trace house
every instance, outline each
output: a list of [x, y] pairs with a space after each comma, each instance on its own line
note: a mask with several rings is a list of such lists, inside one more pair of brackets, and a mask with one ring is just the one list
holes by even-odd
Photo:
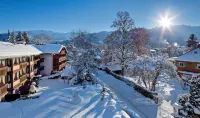
[[40, 74], [43, 75], [50, 75], [52, 72], [57, 71], [63, 70], [66, 66], [67, 65], [66, 60], [67, 60], [66, 55], [67, 54], [66, 47], [62, 45], [58, 44], [45, 44], [43, 45], [32, 45], [36, 48], [42, 52], [42, 54], [40, 56], [41, 63], [40, 64]]
[[41, 51], [38, 50], [34, 47], [30, 45], [18, 44], [14, 44], [6, 42], [0, 42], [0, 100], [7, 94], [14, 94], [18, 92], [19, 87], [23, 86], [24, 84], [27, 80], [31, 80], [35, 75], [39, 74], [39, 70], [38, 72], [39, 67], [39, 63]]
[[189, 82], [192, 78], [196, 78], [200, 77], [200, 48], [197, 48], [178, 57], [174, 57], [169, 59], [171, 61], [177, 66], [178, 71], [177, 71], [179, 76], [184, 80], [187, 82]]

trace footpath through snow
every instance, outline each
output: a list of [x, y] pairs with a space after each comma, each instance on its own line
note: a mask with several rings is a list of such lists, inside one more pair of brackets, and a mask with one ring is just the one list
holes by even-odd
[[106, 73], [102, 71], [98, 71], [97, 76], [98, 80], [105, 84], [105, 86], [111, 89], [117, 96], [119, 100], [118, 101], [118, 102], [123, 101], [123, 107], [127, 107], [127, 109], [131, 109], [137, 113], [142, 118], [156, 118], [157, 116], [158, 105], [154, 103], [155, 102], [150, 99], [145, 97], [136, 91], [131, 87], [127, 85], [123, 82], [114, 78], [113, 76], [109, 75]]

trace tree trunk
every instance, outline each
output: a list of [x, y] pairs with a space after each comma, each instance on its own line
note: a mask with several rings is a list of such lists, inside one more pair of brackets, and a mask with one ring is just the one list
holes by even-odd
[[158, 77], [160, 73], [161, 72], [157, 71], [156, 74], [155, 78], [152, 83], [152, 86], [151, 91], [155, 91], [156, 89], [156, 85]]

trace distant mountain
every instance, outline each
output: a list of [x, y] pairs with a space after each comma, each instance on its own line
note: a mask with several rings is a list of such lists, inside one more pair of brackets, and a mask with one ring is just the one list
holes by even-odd
[[162, 34], [162, 28], [154, 28], [149, 30], [150, 36], [151, 34], [151, 39], [157, 41], [161, 40], [160, 41], [160, 42], [166, 40], [170, 43], [174, 43], [176, 42], [181, 45], [185, 45], [186, 39], [187, 41], [190, 35], [191, 34], [195, 34], [199, 39], [198, 41], [200, 42], [200, 26], [193, 26], [179, 25], [175, 25], [171, 27], [170, 30], [165, 30]]
[[[156, 42], [161, 42], [165, 40], [166, 40], [170, 43], [175, 43], [175, 42], [181, 45], [185, 45], [185, 41], [188, 39], [189, 35], [193, 33], [198, 37], [200, 42], [200, 26], [193, 26], [179, 25], [175, 25], [171, 27], [171, 31], [167, 30], [166, 29], [164, 33], [163, 31], [163, 35], [161, 39], [162, 29], [163, 28], [157, 28], [148, 29], [148, 32], [149, 30], [151, 40], [155, 41]], [[50, 31], [42, 30], [29, 30], [31, 31], [27, 31], [29, 36], [32, 37], [39, 34], [45, 34], [51, 37], [53, 41], [53, 43], [58, 43], [62, 42], [64, 44], [68, 44], [70, 41], [70, 33], [62, 33]], [[91, 41], [95, 43], [103, 43], [103, 41], [111, 32], [104, 31], [100, 31], [102, 32], [92, 33], [94, 38]], [[4, 34], [0, 34], [0, 39], [2, 42], [2, 40], [6, 41], [7, 39], [7, 33], [2, 33]], [[17, 32], [16, 33], [17, 35]]]

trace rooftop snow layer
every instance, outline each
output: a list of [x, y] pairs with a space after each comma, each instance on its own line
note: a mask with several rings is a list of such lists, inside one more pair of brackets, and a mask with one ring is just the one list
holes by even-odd
[[196, 49], [191, 51], [180, 56], [176, 58], [173, 59], [183, 61], [196, 62], [200, 62], [200, 48], [198, 48]]
[[1, 42], [0, 40], [0, 59], [3, 58], [15, 57], [19, 56], [23, 56], [36, 55], [41, 54], [41, 51], [40, 51], [31, 45], [19, 44], [14, 44], [7, 42]]
[[43, 53], [52, 53], [56, 54], [60, 52], [64, 46], [65, 49], [65, 46], [58, 44], [45, 44], [43, 45], [32, 45], [35, 47]]

